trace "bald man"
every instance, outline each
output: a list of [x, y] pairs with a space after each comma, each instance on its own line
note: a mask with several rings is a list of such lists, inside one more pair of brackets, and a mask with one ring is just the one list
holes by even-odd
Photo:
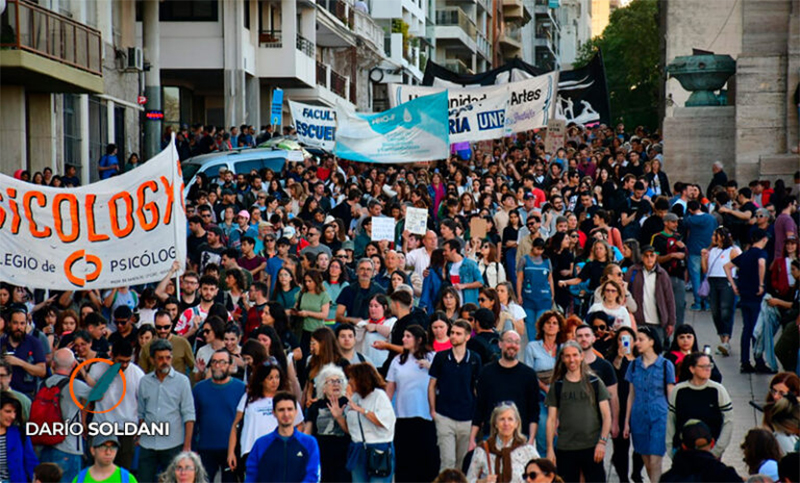
[[[48, 388], [58, 386], [61, 390], [60, 404], [63, 422], [68, 423], [81, 421], [80, 409], [69, 395], [69, 379], [77, 363], [74, 355], [70, 349], [63, 348], [56, 351], [53, 355], [51, 363], [53, 375], [45, 380], [44, 386]], [[81, 469], [81, 459], [83, 452], [82, 438], [76, 437], [67, 437], [60, 443], [53, 446], [44, 446], [40, 456], [40, 462], [57, 463], [63, 470], [63, 481], [72, 481]], [[83, 405], [91, 390], [90, 387], [76, 377], [73, 384], [74, 395]]]
[[[432, 252], [436, 249], [438, 241], [437, 234], [430, 229], [422, 239], [423, 246], [419, 248], [409, 251], [406, 257], [406, 267], [413, 268], [414, 273], [415, 273], [424, 279], [425, 275], [425, 272], [430, 264], [430, 259]], [[408, 236], [406, 231], [404, 233], [404, 238]]]

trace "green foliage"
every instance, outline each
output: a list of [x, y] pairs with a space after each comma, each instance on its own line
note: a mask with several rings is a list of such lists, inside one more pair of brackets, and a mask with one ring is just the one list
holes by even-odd
[[609, 23], [601, 35], [584, 45], [579, 54], [576, 66], [585, 66], [599, 48], [602, 52], [606, 71], [613, 122], [623, 122], [628, 129], [640, 125], [653, 129], [658, 127], [659, 86], [663, 80], [659, 65], [660, 58], [659, 45], [658, 7], [657, 0], [634, 0], [627, 7], [618, 9], [611, 14]]

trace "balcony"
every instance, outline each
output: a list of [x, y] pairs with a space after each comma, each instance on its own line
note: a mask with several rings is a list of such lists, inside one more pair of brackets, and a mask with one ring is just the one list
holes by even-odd
[[503, 57], [509, 59], [521, 55], [522, 49], [522, 29], [518, 26], [514, 24], [506, 24], [500, 34], [499, 40], [503, 51]]
[[104, 92], [102, 67], [103, 45], [101, 32], [64, 16], [24, 0], [8, 0], [6, 9], [2, 16], [2, 33], [0, 37], [0, 74], [5, 85], [20, 84], [34, 90], [45, 92], [98, 93]]
[[460, 59], [456, 58], [446, 58], [444, 64], [447, 69], [460, 74], [468, 74], [472, 73], [470, 66], [464, 61]]
[[315, 79], [314, 67], [316, 51], [315, 43], [300, 34], [296, 34], [293, 42], [286, 36], [282, 30], [260, 30], [259, 35], [259, 48], [256, 54], [258, 58], [256, 73], [258, 77], [274, 79], [276, 85], [284, 87], [310, 87], [314, 85]]
[[350, 78], [334, 70], [329, 65], [316, 61], [315, 63], [316, 79], [315, 85], [311, 88], [288, 89], [284, 92], [286, 96], [298, 102], [303, 102], [315, 105], [324, 105], [332, 107], [342, 102], [351, 106], [355, 104], [356, 96], [355, 84], [351, 82]]
[[506, 20], [514, 20], [523, 19], [525, 14], [525, 9], [523, 0], [502, 0], [503, 15]]
[[356, 36], [364, 40], [367, 46], [379, 53], [383, 52], [384, 48], [384, 30], [374, 21], [370, 15], [360, 11], [355, 11], [354, 20], [354, 29]]
[[323, 47], [329, 47], [333, 48], [344, 47], [351, 47], [356, 45], [355, 36], [353, 29], [355, 21], [354, 18], [354, 10], [351, 5], [342, 0], [317, 0], [316, 37], [317, 44]]
[[449, 50], [455, 48], [471, 53], [477, 52], [477, 34], [478, 30], [475, 24], [469, 16], [459, 7], [446, 7], [436, 11], [436, 17], [435, 36], [437, 40], [437, 45], [442, 45]]
[[492, 57], [492, 48], [491, 44], [485, 36], [479, 31], [478, 31], [476, 44], [478, 53], [487, 60], [491, 61]]
[[392, 33], [384, 38], [384, 50], [387, 57], [404, 68], [417, 80], [421, 82], [423, 75], [422, 70], [425, 66], [419, 64], [420, 58], [420, 47], [410, 45], [410, 42], [406, 43], [403, 42], [403, 35], [400, 33]]

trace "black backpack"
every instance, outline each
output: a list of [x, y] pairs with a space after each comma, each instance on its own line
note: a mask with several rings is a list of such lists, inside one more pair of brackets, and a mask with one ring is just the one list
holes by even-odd
[[502, 356], [502, 352], [499, 347], [500, 335], [497, 331], [493, 331], [492, 335], [489, 339], [476, 335], [474, 338], [477, 342], [483, 346], [487, 355], [488, 355], [487, 360], [482, 361], [482, 365], [486, 365], [500, 360]]

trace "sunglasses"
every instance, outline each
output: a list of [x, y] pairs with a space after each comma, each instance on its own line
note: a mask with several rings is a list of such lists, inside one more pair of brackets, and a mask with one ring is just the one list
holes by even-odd
[[479, 302], [487, 302], [491, 299], [489, 299], [485, 297], [479, 297]]
[[536, 471], [532, 471], [527, 473], [522, 474], [522, 478], [525, 479], [529, 479], [533, 480], [537, 478], [541, 473], [535, 472]]
[[129, 321], [127, 320], [115, 320], [115, 323], [118, 325], [124, 325]]
[[604, 325], [595, 325], [593, 326], [593, 330], [597, 331], [601, 330], [605, 330], [607, 329], [607, 325], [603, 324]]
[[157, 330], [170, 330], [171, 328], [171, 324], [169, 325], [157, 325], [155, 326]]
[[205, 335], [209, 334], [212, 331], [209, 329], [204, 329], [203, 328], [202, 333]]

